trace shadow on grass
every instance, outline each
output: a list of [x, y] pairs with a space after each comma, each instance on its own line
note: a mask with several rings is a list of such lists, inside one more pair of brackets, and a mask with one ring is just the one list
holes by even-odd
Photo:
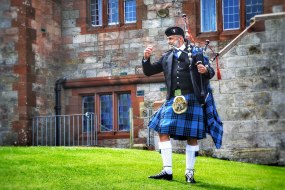
[[[243, 187], [238, 187], [240, 188], [226, 186], [214, 184], [211, 184], [199, 181], [194, 184], [192, 184], [184, 182], [177, 180], [172, 180], [172, 182], [174, 182], [182, 184], [186, 186], [187, 185], [193, 188], [197, 188], [212, 189], [210, 190], [214, 189], [219, 190], [223, 189], [230, 190], [242, 190], [246, 189]], [[252, 189], [250, 188], [246, 188], [247, 189]]]

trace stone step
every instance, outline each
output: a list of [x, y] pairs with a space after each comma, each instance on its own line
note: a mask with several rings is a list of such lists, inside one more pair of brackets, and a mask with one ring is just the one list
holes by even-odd
[[135, 149], [147, 150], [148, 149], [146, 145], [147, 144], [133, 144], [132, 148]]

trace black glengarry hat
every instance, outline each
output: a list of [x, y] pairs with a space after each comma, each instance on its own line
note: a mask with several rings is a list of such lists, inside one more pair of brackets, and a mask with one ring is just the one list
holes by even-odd
[[170, 27], [165, 30], [165, 31], [166, 36], [177, 35], [181, 35], [184, 39], [184, 32], [182, 28], [175, 26], [174, 27]]

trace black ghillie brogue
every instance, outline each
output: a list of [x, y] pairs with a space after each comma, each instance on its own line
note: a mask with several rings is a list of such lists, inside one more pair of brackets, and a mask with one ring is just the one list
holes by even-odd
[[162, 170], [159, 174], [153, 175], [148, 177], [148, 178], [157, 179], [172, 180], [173, 179], [173, 175], [171, 174], [167, 174], [166, 171]]
[[195, 179], [194, 178], [194, 169], [189, 169], [187, 173], [185, 174], [185, 178], [187, 183], [196, 183]]

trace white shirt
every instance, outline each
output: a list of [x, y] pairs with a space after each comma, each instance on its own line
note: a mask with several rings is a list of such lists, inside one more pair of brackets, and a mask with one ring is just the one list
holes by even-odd
[[184, 51], [185, 47], [186, 48], [185, 44], [181, 44], [183, 45], [176, 49], [182, 50], [182, 51], [177, 51], [179, 52], [177, 52], [178, 58], [180, 56], [182, 52], [183, 51]]

